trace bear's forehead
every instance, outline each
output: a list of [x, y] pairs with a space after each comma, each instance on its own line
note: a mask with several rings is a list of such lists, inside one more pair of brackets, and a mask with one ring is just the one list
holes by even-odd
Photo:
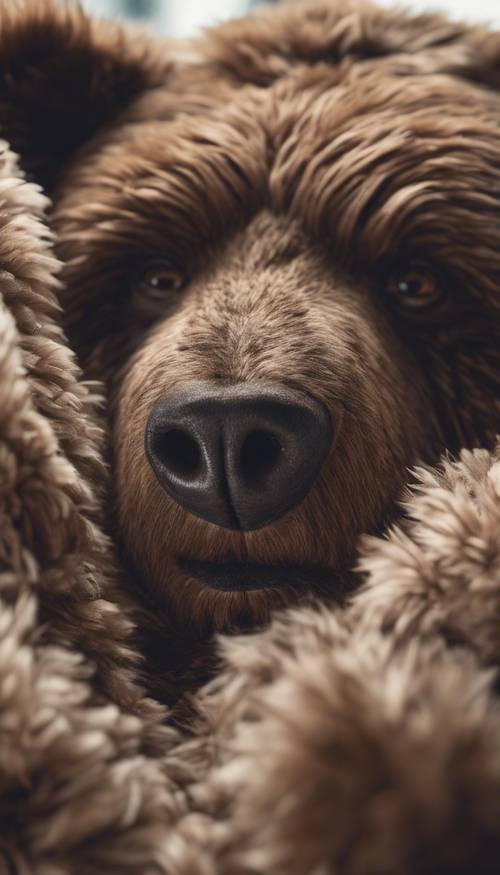
[[[209, 164], [213, 169], [238, 168], [255, 191], [262, 188], [274, 201], [291, 194], [286, 185], [296, 188], [299, 177], [307, 177], [311, 186], [314, 167], [318, 183], [322, 188], [331, 169], [340, 177], [362, 176], [376, 165], [402, 183], [424, 181], [431, 166], [434, 177], [478, 166], [496, 176], [498, 163], [492, 149], [496, 145], [500, 111], [498, 94], [445, 72], [422, 72], [422, 58], [401, 57], [355, 63], [346, 68], [323, 64], [295, 67], [266, 89], [252, 85], [237, 88], [225, 81], [214, 86], [183, 70], [166, 85], [143, 97], [88, 151], [90, 171], [86, 172], [87, 160], [76, 162], [82, 183], [107, 175], [111, 194], [115, 175], [125, 184], [141, 184], [157, 174], [177, 172], [179, 181], [193, 179]], [[120, 169], [117, 175], [112, 173], [112, 165]]]
[[[500, 102], [494, 93], [445, 73], [408, 73], [405, 59], [391, 59], [354, 65], [340, 76], [334, 68], [300, 68], [266, 88], [251, 86], [225, 89], [221, 101], [211, 91], [205, 96], [193, 74], [170, 87], [154, 94], [122, 123], [79, 159], [62, 190], [63, 209], [77, 207], [76, 224], [98, 219], [103, 230], [111, 217], [129, 227], [142, 222], [151, 237], [168, 233], [189, 240], [195, 236], [206, 239], [239, 225], [262, 207], [293, 216], [314, 235], [334, 239], [337, 252], [354, 254], [358, 244], [367, 260], [404, 244], [410, 234], [413, 246], [449, 245], [451, 240], [483, 241], [489, 217], [497, 225], [500, 172], [497, 149]], [[95, 210], [79, 208], [83, 204], [94, 204]]]

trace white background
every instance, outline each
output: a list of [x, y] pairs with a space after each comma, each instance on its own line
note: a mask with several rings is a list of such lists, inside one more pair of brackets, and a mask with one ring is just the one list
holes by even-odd
[[[181, 36], [189, 36], [197, 32], [201, 27], [228, 18], [244, 14], [252, 3], [251, 0], [156, 0], [156, 12], [153, 24], [155, 28], [170, 35]], [[405, 6], [416, 11], [446, 11], [455, 18], [481, 22], [488, 22], [500, 28], [500, 0], [406, 0]], [[84, 0], [84, 4], [93, 12], [103, 16], [114, 16], [122, 3], [126, 7], [126, 0]], [[394, 5], [392, 0], [377, 0], [382, 5]]]
[[[432, 3], [427, 0], [410, 0], [405, 4], [408, 8], [420, 11], [444, 11], [455, 18], [473, 21], [488, 22], [500, 28], [500, 0], [457, 0], [436, 0]], [[378, 0], [380, 5], [392, 5], [386, 0]]]

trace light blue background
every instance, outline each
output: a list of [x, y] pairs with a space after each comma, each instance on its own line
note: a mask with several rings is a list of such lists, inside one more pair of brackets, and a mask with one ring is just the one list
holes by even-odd
[[[190, 36], [198, 32], [201, 27], [221, 20], [243, 14], [252, 6], [256, 4], [250, 0], [84, 0], [84, 5], [96, 14], [106, 17], [118, 17], [152, 24], [157, 30], [169, 35], [180, 36]], [[404, 5], [417, 11], [428, 10], [443, 10], [457, 18], [472, 21], [489, 22], [500, 28], [500, 0], [422, 0], [408, 0]], [[391, 0], [377, 0], [384, 5], [391, 5]]]

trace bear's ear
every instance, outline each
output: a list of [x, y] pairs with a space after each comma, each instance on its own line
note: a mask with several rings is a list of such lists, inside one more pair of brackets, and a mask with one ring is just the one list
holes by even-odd
[[500, 30], [494, 31], [484, 31], [478, 28], [473, 33], [472, 44], [469, 50], [469, 77], [495, 91], [500, 91]]
[[21, 164], [33, 179], [49, 188], [71, 153], [138, 95], [165, 80], [168, 64], [154, 41], [137, 32], [128, 32], [111, 23], [91, 20], [78, 5], [58, 0], [0, 0], [0, 134], [19, 155]]

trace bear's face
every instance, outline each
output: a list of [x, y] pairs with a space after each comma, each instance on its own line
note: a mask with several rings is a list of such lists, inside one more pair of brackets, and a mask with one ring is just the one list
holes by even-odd
[[[134, 561], [160, 598], [167, 599], [184, 623], [216, 622], [218, 626], [261, 620], [270, 605], [282, 604], [307, 587], [308, 567], [320, 571], [308, 576], [324, 594], [338, 595], [343, 591], [334, 571], [343, 571], [352, 559], [357, 534], [380, 524], [417, 454], [430, 446], [436, 432], [425, 404], [425, 386], [412, 355], [408, 354], [364, 284], [338, 273], [321, 247], [286, 218], [266, 211], [260, 212], [218, 251], [207, 253], [207, 262], [166, 307], [159, 301], [160, 316], [125, 366], [116, 389], [116, 412], [113, 435], [117, 481], [117, 501], [123, 539]], [[201, 392], [201, 408], [209, 407], [213, 389], [242, 386], [254, 391], [258, 403], [268, 388], [283, 387], [320, 403], [327, 411], [332, 433], [320, 471], [303, 500], [294, 501], [292, 508], [265, 525], [245, 520], [245, 498], [230, 481], [231, 501], [239, 520], [230, 527], [194, 515], [163, 489], [145, 455], [145, 435], [151, 413], [161, 401], [184, 391], [189, 401]], [[268, 447], [260, 425], [252, 422], [244, 431], [250, 450], [238, 447], [243, 480], [247, 475], [249, 496], [256, 495], [258, 512], [265, 504], [267, 482], [274, 488], [272, 463], [267, 471]], [[312, 457], [321, 451], [313, 435], [305, 434], [305, 453]], [[202, 467], [203, 460], [186, 458], [184, 478]], [[144, 307], [140, 284], [131, 309]], [[285, 498], [295, 487], [292, 479], [285, 481]], [[296, 584], [287, 587], [283, 572]], [[289, 452], [285, 435], [282, 452]], [[178, 465], [184, 460], [181, 444]]]
[[[307, 568], [316, 591], [336, 595], [340, 577], [353, 561], [359, 534], [383, 526], [414, 462], [432, 462], [441, 451], [489, 441], [498, 425], [497, 347], [499, 318], [494, 291], [498, 277], [500, 232], [496, 221], [500, 176], [495, 140], [500, 108], [496, 97], [445, 75], [400, 77], [398, 68], [380, 63], [360, 79], [353, 73], [339, 84], [326, 69], [311, 85], [309, 69], [265, 90], [252, 87], [193, 117], [133, 124], [81, 162], [67, 179], [56, 213], [58, 233], [67, 261], [69, 287], [79, 286], [78, 300], [96, 300], [91, 326], [89, 360], [97, 374], [110, 373], [116, 498], [123, 544], [140, 577], [183, 623], [227, 625], [263, 620], [270, 608], [297, 598], [306, 588]], [[245, 525], [246, 495], [231, 494], [227, 500], [244, 520], [219, 524], [164, 486], [144, 448], [148, 422], [157, 405], [184, 392], [188, 403], [199, 396], [209, 405], [213, 388], [243, 386], [258, 392], [273, 386], [285, 387], [319, 401], [327, 410], [333, 434], [319, 472], [304, 497], [267, 525]], [[204, 443], [187, 415], [180, 424], [172, 414], [163, 427], [164, 462], [184, 484], [204, 475]], [[259, 457], [247, 473], [248, 491], [264, 498], [266, 471], [260, 478]], [[212, 507], [218, 502], [218, 478], [208, 488]], [[255, 455], [266, 457], [267, 448], [256, 441]], [[321, 452], [312, 436], [305, 452]], [[260, 433], [258, 422], [244, 434]], [[286, 489], [293, 490], [294, 469]]]
[[197, 47], [198, 57], [165, 72], [140, 96], [77, 154], [54, 187], [54, 227], [64, 263], [66, 324], [89, 376], [106, 379], [109, 396], [114, 491], [122, 546], [140, 581], [178, 623], [206, 630], [263, 622], [273, 608], [313, 593], [334, 597], [341, 593], [361, 533], [380, 530], [390, 518], [411, 465], [434, 462], [442, 451], [491, 443], [500, 424], [499, 378], [500, 164], [498, 154], [499, 96], [491, 86], [494, 51], [484, 36], [429, 18], [415, 20], [371, 10], [350, 18], [332, 4], [297, 4], [216, 31]]

